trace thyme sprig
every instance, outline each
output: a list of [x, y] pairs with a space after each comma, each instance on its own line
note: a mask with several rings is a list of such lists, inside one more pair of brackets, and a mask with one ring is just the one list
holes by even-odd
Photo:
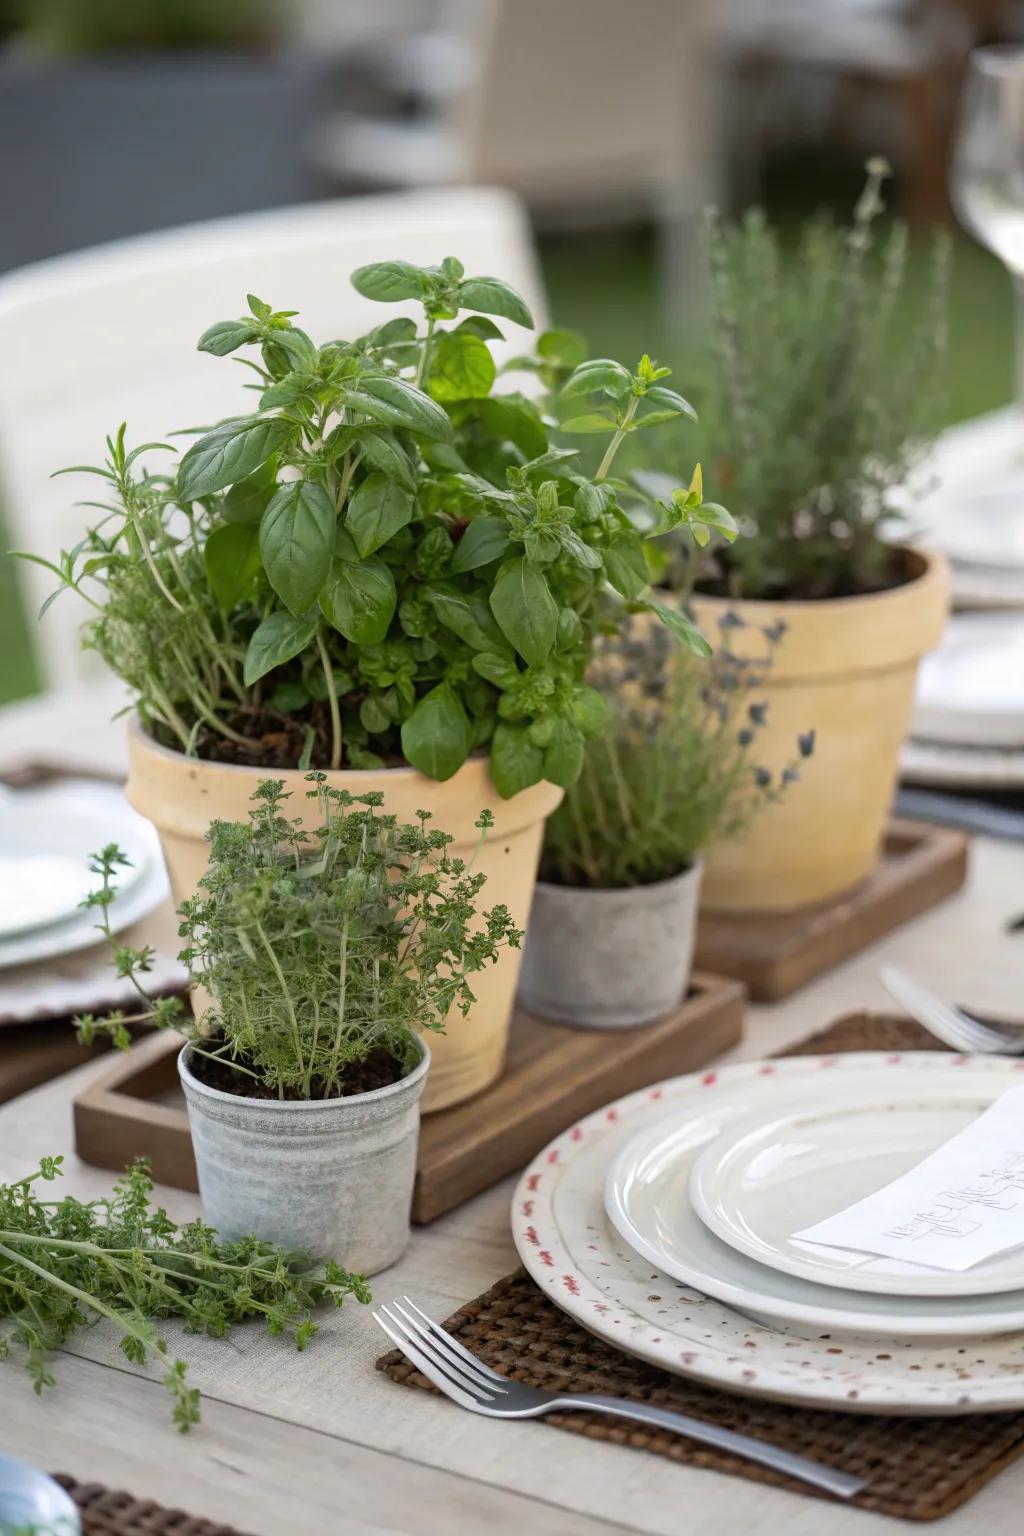
[[329, 1260], [321, 1265], [250, 1236], [227, 1244], [199, 1219], [178, 1227], [161, 1207], [151, 1204], [153, 1184], [143, 1161], [130, 1166], [109, 1197], [85, 1203], [70, 1195], [59, 1201], [42, 1199], [37, 1187], [61, 1176], [62, 1157], [44, 1157], [36, 1171], [13, 1183], [0, 1185], [0, 1358], [20, 1353], [39, 1393], [55, 1383], [49, 1360], [78, 1329], [104, 1317], [121, 1332], [121, 1350], [134, 1365], [154, 1359], [171, 1398], [173, 1420], [184, 1433], [200, 1420], [199, 1392], [188, 1385], [186, 1363], [172, 1356], [156, 1325], [161, 1319], [182, 1318], [188, 1331], [223, 1338], [235, 1324], [260, 1317], [271, 1335], [288, 1335], [302, 1351], [319, 1329], [311, 1311], [326, 1302], [340, 1307], [348, 1295], [365, 1304], [371, 1296], [364, 1280]]

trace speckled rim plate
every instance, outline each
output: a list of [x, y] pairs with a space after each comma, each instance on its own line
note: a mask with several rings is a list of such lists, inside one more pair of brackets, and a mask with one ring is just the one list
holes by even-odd
[[[765, 1325], [671, 1277], [631, 1250], [604, 1215], [603, 1188], [609, 1166], [632, 1135], [662, 1116], [705, 1113], [718, 1088], [760, 1076], [771, 1076], [788, 1086], [807, 1078], [810, 1093], [825, 1092], [820, 1074], [854, 1072], [883, 1064], [898, 1072], [939, 1066], [956, 1073], [967, 1059], [946, 1053], [911, 1052], [906, 1054], [858, 1053], [746, 1063], [666, 1081], [622, 1098], [567, 1129], [534, 1159], [519, 1181], [512, 1202], [512, 1234], [524, 1266], [553, 1302], [600, 1338], [661, 1368], [742, 1394], [853, 1411], [927, 1416], [1024, 1408], [1024, 1332], [944, 1343], [873, 1336], [834, 1338], [827, 1329], [812, 1337]], [[972, 1057], [971, 1066], [1000, 1073], [1024, 1070], [1024, 1062]]]

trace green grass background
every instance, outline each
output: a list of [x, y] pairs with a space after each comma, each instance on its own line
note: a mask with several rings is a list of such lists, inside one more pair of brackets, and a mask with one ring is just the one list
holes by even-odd
[[[587, 336], [595, 355], [610, 355], [631, 363], [646, 350], [674, 368], [682, 385], [700, 373], [700, 338], [677, 357], [661, 346], [654, 242], [649, 234], [637, 232], [605, 235], [577, 234], [541, 239], [541, 257], [554, 320]], [[1010, 399], [1012, 371], [1012, 301], [1009, 280], [999, 262], [962, 235], [955, 240], [951, 280], [950, 347], [947, 419], [954, 422], [996, 407]], [[0, 705], [35, 692], [40, 680], [32, 635], [36, 618], [23, 612], [14, 563], [0, 555]], [[923, 245], [917, 244], [911, 259], [919, 271], [926, 258]], [[797, 215], [784, 205], [778, 216], [796, 229]], [[54, 442], [54, 463], [61, 463], [60, 443]], [[911, 327], [913, 314], [904, 314], [899, 324]], [[0, 519], [0, 550], [8, 544]], [[769, 208], [776, 212], [778, 198], [767, 198]]]

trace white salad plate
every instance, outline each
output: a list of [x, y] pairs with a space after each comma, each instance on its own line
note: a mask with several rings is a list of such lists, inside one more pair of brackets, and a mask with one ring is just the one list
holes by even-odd
[[[117, 843], [132, 862], [118, 871], [114, 883], [118, 892], [108, 910], [112, 928], [117, 933], [145, 916], [165, 899], [169, 888], [158, 837], [152, 826], [130, 808], [119, 786], [72, 780], [66, 784], [11, 792], [0, 797], [0, 877], [5, 893], [0, 898], [0, 970], [79, 951], [102, 942], [96, 911], [78, 905], [86, 894], [101, 883], [88, 869], [90, 856], [109, 843]], [[24, 888], [28, 897], [23, 914], [19, 894]], [[47, 878], [53, 878], [52, 896], [47, 894]]]
[[[517, 1184], [511, 1211], [514, 1241], [526, 1270], [552, 1301], [589, 1331], [620, 1348], [667, 1370], [747, 1395], [854, 1411], [935, 1415], [1024, 1408], [1024, 1332], [996, 1333], [999, 1328], [1024, 1325], [1024, 1296], [1018, 1296], [1015, 1314], [1007, 1297], [942, 1305], [941, 1313], [955, 1320], [953, 1336], [944, 1322], [935, 1339], [896, 1337], [888, 1321], [907, 1322], [906, 1302], [895, 1298], [881, 1311], [878, 1299], [814, 1287], [755, 1265], [706, 1234], [689, 1280], [669, 1275], [662, 1260], [632, 1249], [605, 1215], [604, 1190], [610, 1169], [636, 1133], [702, 1118], [708, 1125], [708, 1138], [776, 1093], [800, 1092], [819, 1101], [837, 1079], [875, 1069], [901, 1075], [963, 1071], [962, 1059], [947, 1053], [855, 1053], [742, 1064], [671, 1080], [624, 1097], [565, 1130], [534, 1159]], [[1024, 1064], [1000, 1058], [970, 1059], [969, 1065], [1005, 1088]], [[913, 1310], [939, 1318], [935, 1301], [921, 1301]], [[731, 1267], [718, 1272], [706, 1254], [718, 1252]], [[979, 1308], [991, 1306], [990, 1323], [975, 1325]], [[861, 1336], [841, 1330], [844, 1315]], [[685, 1198], [687, 1174], [678, 1186]]]
[[[957, 615], [950, 620], [941, 647], [924, 658], [919, 669], [912, 723], [912, 736], [922, 740], [965, 746], [1018, 748], [1024, 746], [1024, 613], [1000, 612]], [[1020, 517], [1024, 529], [1024, 508]]]
[[973, 1298], [1010, 1292], [1011, 1308], [1024, 1300], [1024, 1248], [1018, 1248], [958, 1274], [914, 1263], [909, 1247], [907, 1262], [805, 1240], [796, 1235], [887, 1186], [967, 1127], [999, 1097], [1013, 1077], [998, 1078], [968, 1062], [952, 1074], [939, 1068], [918, 1074], [910, 1081], [878, 1070], [847, 1078], [819, 1102], [762, 1102], [757, 1111], [734, 1121], [700, 1151], [690, 1173], [689, 1194], [695, 1216], [722, 1242], [761, 1265], [816, 1284], [884, 1296], [912, 1298], [914, 1308], [922, 1298]]

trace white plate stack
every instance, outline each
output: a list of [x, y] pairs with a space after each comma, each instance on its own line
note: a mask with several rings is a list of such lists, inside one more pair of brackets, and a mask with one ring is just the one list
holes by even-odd
[[957, 788], [1013, 789], [1024, 785], [1024, 612], [956, 614], [950, 619], [942, 646], [924, 659], [919, 672], [911, 735], [901, 758], [901, 776], [909, 782]]
[[957, 1274], [806, 1242], [795, 1235], [899, 1178], [966, 1127], [1007, 1089], [1022, 1082], [1020, 1060], [912, 1051], [906, 1054], [859, 1053], [747, 1063], [668, 1081], [624, 1098], [571, 1127], [534, 1160], [516, 1190], [512, 1212], [514, 1241], [529, 1272], [559, 1306], [605, 1340], [668, 1370], [742, 1393], [858, 1411], [934, 1415], [1024, 1407], [1024, 1247]]
[[[128, 805], [120, 786], [84, 779], [68, 779], [34, 788], [0, 790], [0, 1024], [92, 1011], [127, 1003], [135, 997], [130, 982], [118, 980], [113, 970], [111, 947], [100, 932], [98, 911], [82, 906], [84, 898], [102, 882], [90, 869], [90, 857], [109, 844], [117, 844], [129, 860], [115, 875], [116, 894], [107, 911], [114, 934], [129, 932], [169, 897], [169, 885], [158, 838], [153, 828]], [[156, 956], [148, 980], [154, 993], [180, 989], [188, 978], [172, 954]]]

